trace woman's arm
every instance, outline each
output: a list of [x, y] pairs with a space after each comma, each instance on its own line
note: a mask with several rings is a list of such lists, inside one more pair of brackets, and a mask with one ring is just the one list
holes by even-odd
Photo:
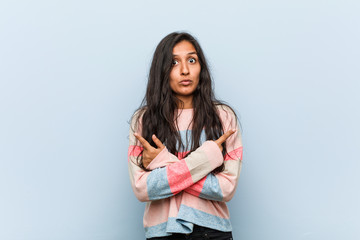
[[198, 197], [210, 200], [219, 201], [230, 201], [233, 196], [235, 192], [242, 165], [242, 147], [237, 148], [239, 149], [233, 150], [237, 153], [233, 153], [234, 157], [228, 157], [224, 163], [225, 167], [224, 171], [215, 174], [211, 173], [209, 174], [199, 181], [195, 183], [184, 191]]
[[[225, 166], [224, 171], [216, 174], [210, 173], [200, 180], [184, 190], [186, 192], [198, 197], [204, 198], [209, 200], [220, 201], [229, 201], [234, 195], [242, 164], [242, 147], [237, 147], [239, 148], [235, 149], [226, 156], [224, 164]], [[170, 153], [168, 153], [166, 149], [165, 149], [148, 165], [147, 169], [152, 170], [157, 169], [155, 168], [163, 167], [169, 164], [180, 161], [178, 158]], [[173, 156], [169, 158], [169, 154]]]
[[225, 156], [224, 163], [225, 166], [224, 171], [215, 174], [211, 173], [206, 176], [202, 179], [183, 191], [198, 197], [216, 201], [229, 201], [233, 196], [235, 192], [242, 164], [242, 160], [243, 150], [240, 130], [236, 121], [236, 117], [235, 116], [230, 109], [220, 109], [220, 116], [225, 127], [224, 131], [235, 128], [237, 129], [236, 133], [229, 137], [226, 143], [227, 150], [228, 154]]
[[[234, 195], [242, 164], [242, 147], [238, 147], [240, 148], [235, 149], [226, 156], [224, 164], [225, 166], [224, 171], [216, 174], [210, 173], [200, 180], [184, 190], [186, 192], [198, 197], [204, 198], [209, 200], [220, 201], [229, 201]], [[147, 169], [151, 170], [168, 165], [169, 164], [180, 161], [178, 158], [165, 150], [163, 150], [150, 164]], [[169, 157], [169, 153], [173, 156]]]
[[155, 169], [151, 171], [146, 171], [139, 167], [137, 163], [137, 157], [143, 148], [134, 136], [134, 131], [140, 134], [141, 132], [139, 127], [137, 131], [133, 122], [130, 128], [129, 139], [130, 145], [128, 155], [128, 165], [131, 184], [136, 197], [141, 201], [151, 201], [170, 197], [191, 186], [223, 163], [223, 157], [218, 144], [214, 141], [205, 141], [198, 149], [182, 160], [178, 160], [175, 156], [169, 153], [165, 147], [160, 153], [165, 158], [173, 162], [164, 167]]

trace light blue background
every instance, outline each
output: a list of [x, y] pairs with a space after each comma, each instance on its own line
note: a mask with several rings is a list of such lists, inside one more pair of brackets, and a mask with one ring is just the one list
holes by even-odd
[[214, 78], [217, 96], [231, 104], [238, 112], [243, 127], [244, 163], [236, 195], [229, 204], [234, 228], [233, 234], [236, 240], [277, 240], [360, 239], [360, 179], [359, 174], [360, 126], [359, 96], [360, 86], [359, 62], [360, 56], [360, 4], [357, 0], [235, 1], [44, 1], [8, 1], [0, 2], [0, 240], [100, 240], [145, 239], [142, 225], [143, 203], [138, 202], [131, 190], [127, 167], [128, 121], [144, 95], [147, 75], [153, 51], [160, 40], [167, 34], [176, 30], [187, 30], [198, 38], [209, 60]]

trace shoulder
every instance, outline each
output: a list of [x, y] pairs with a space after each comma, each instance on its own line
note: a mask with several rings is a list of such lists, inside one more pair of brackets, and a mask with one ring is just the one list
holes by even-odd
[[131, 118], [131, 122], [136, 122], [142, 119], [143, 116], [147, 109], [146, 105], [145, 107], [138, 108], [133, 114]]
[[222, 103], [219, 103], [215, 104], [215, 105], [218, 111], [222, 111], [224, 112], [231, 113], [235, 114], [235, 112], [229, 105]]
[[235, 112], [229, 105], [225, 104], [216, 104], [216, 108], [219, 116], [221, 120], [228, 120], [226, 121], [235, 120], [236, 122], [237, 116]]
[[137, 109], [132, 116], [130, 120], [130, 126], [133, 130], [134, 132], [138, 132], [141, 127], [142, 124], [142, 120], [143, 116], [146, 111], [146, 107], [142, 107], [142, 108]]
[[241, 147], [242, 145], [241, 135], [242, 129], [241, 124], [234, 109], [229, 106], [225, 104], [220, 104], [216, 105], [219, 116], [222, 123], [224, 132], [226, 132], [232, 129], [236, 129], [236, 133], [229, 137], [229, 142], [233, 142], [233, 145], [228, 145], [227, 147], [227, 151], [231, 151], [229, 150], [234, 149], [237, 147]]

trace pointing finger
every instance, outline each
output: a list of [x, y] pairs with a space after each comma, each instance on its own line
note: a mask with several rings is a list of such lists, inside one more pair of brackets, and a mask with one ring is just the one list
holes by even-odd
[[219, 144], [220, 144], [224, 143], [227, 139], [228, 138], [234, 133], [236, 132], [236, 129], [231, 129], [233, 130], [230, 130], [225, 133], [217, 140], [215, 141]]

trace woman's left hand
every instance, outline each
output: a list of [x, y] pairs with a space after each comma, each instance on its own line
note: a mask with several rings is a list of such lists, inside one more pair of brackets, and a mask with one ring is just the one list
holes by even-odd
[[155, 135], [155, 134], [152, 135], [152, 139], [157, 146], [159, 148], [153, 148], [155, 147], [151, 146], [149, 142], [141, 136], [136, 133], [134, 133], [134, 135], [140, 142], [143, 145], [144, 149], [142, 154], [143, 158], [142, 160], [143, 164], [144, 167], [146, 168], [151, 162], [165, 147], [162, 143]]
[[214, 141], [216, 144], [217, 142], [217, 144], [220, 149], [220, 151], [223, 151], [223, 149], [222, 145], [230, 136], [236, 132], [236, 129], [231, 129], [233, 130], [230, 130], [225, 133], [218, 139]]

